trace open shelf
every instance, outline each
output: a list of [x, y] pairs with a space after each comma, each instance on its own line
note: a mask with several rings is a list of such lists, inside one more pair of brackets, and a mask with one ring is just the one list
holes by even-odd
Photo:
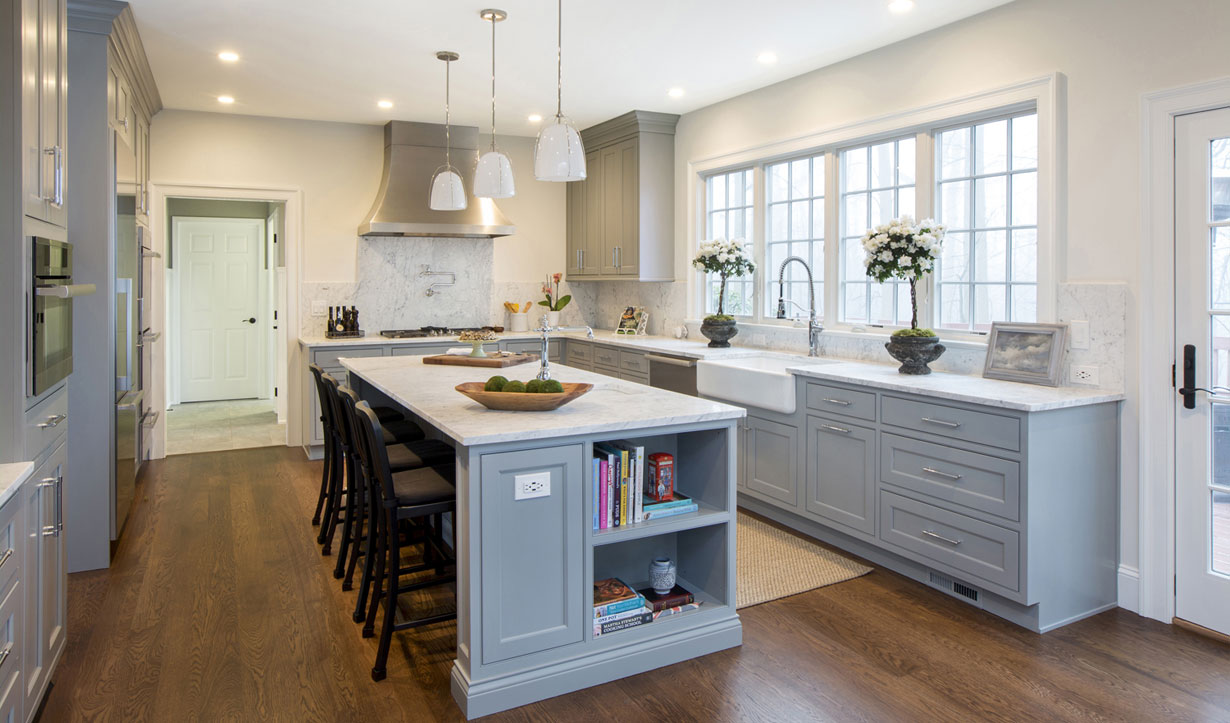
[[698, 501], [699, 509], [694, 512], [632, 524], [592, 531], [592, 544], [598, 546], [656, 535], [666, 534], [700, 527], [727, 523], [730, 518], [730, 512]]
[[[696, 587], [681, 577], [676, 582], [692, 591], [696, 601], [702, 604], [696, 609], [660, 618], [652, 622], [598, 636], [593, 636], [592, 624], [588, 632], [590, 639], [600, 642], [612, 640], [625, 640], [639, 633], [643, 635], [653, 635], [669, 632], [668, 626], [699, 622], [705, 618], [720, 616], [728, 612], [726, 604]], [[648, 586], [647, 580], [634, 584], [634, 589], [642, 589]]]

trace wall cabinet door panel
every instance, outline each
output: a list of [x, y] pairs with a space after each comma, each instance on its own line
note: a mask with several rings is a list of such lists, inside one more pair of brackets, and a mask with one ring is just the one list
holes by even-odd
[[638, 141], [634, 138], [616, 146], [620, 162], [622, 187], [620, 197], [621, 235], [617, 241], [616, 251], [617, 271], [618, 275], [639, 276], [638, 256], [639, 252], [639, 190]]
[[807, 512], [856, 532], [870, 537], [875, 535], [875, 457], [876, 435], [874, 430], [839, 421], [809, 415], [807, 419], [807, 489], [805, 507]]

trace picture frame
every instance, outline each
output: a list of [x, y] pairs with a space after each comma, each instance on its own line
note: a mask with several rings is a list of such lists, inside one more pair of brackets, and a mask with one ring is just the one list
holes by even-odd
[[1024, 323], [994, 322], [990, 333], [983, 377], [987, 378], [1049, 386], [1059, 386], [1066, 350], [1068, 325], [1056, 323]]
[[645, 335], [647, 332], [648, 314], [643, 307], [627, 306], [616, 323], [615, 333], [619, 335]]

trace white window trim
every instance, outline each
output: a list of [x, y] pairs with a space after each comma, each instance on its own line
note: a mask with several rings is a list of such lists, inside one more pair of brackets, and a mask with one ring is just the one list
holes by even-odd
[[[917, 131], [916, 154], [933, 157], [931, 129], [992, 117], [1032, 106], [1038, 114], [1038, 321], [1055, 321], [1058, 283], [1065, 277], [1066, 233], [1066, 77], [1059, 72], [1007, 86], [836, 127], [803, 136], [761, 144], [687, 163], [687, 198], [692, 200], [687, 220], [688, 260], [693, 257], [704, 230], [704, 176], [748, 166], [757, 168], [756, 234], [764, 236], [763, 166], [769, 163], [900, 136]], [[826, 253], [825, 288], [826, 330], [852, 331], [854, 326], [836, 322], [838, 279], [834, 253]], [[924, 163], [916, 173], [916, 209], [931, 209], [935, 169]], [[688, 275], [689, 318], [698, 319], [704, 315], [703, 278], [697, 271]], [[826, 218], [826, 245], [836, 244], [838, 213]], [[837, 163], [827, 162], [826, 199], [836, 188]], [[951, 332], [943, 337], [978, 342], [984, 335]], [[929, 282], [921, 298], [920, 311], [930, 310]], [[771, 272], [758, 266], [757, 290], [764, 290], [763, 274]], [[756, 322], [780, 326], [789, 323], [753, 317]], [[762, 313], [760, 301], [753, 308], [758, 315]], [[757, 254], [763, 253], [763, 243], [757, 243]], [[887, 335], [890, 329], [870, 331]]]

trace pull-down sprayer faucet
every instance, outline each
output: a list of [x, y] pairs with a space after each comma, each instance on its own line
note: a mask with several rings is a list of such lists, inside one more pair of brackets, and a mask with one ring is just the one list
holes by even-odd
[[785, 299], [784, 275], [787, 265], [794, 261], [801, 264], [806, 271], [808, 283], [809, 303], [809, 356], [814, 357], [819, 356], [820, 333], [824, 329], [818, 322], [816, 312], [814, 284], [812, 271], [805, 260], [797, 256], [790, 256], [783, 261], [779, 269], [779, 296], [777, 306], [776, 319], [786, 319], [786, 301], [801, 309], [801, 306], [791, 299]]

